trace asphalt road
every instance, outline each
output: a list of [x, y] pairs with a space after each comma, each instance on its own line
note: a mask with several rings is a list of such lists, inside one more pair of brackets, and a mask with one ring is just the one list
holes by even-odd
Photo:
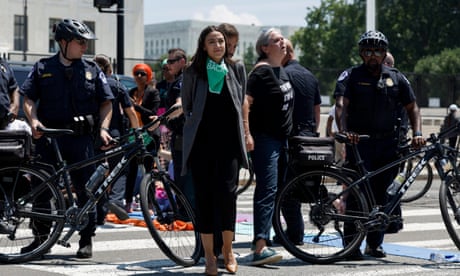
[[[407, 276], [416, 275], [460, 275], [460, 263], [435, 263], [429, 260], [429, 254], [435, 252], [448, 252], [452, 254], [460, 254], [448, 235], [441, 218], [437, 197], [439, 184], [439, 180], [435, 179], [432, 189], [425, 197], [415, 202], [409, 203], [403, 206], [404, 228], [400, 233], [386, 236], [384, 247], [388, 254], [387, 258], [381, 259], [366, 258], [362, 261], [344, 261], [329, 265], [311, 265], [295, 258], [281, 247], [275, 248], [283, 253], [283, 261], [275, 265], [263, 267], [254, 267], [249, 265], [251, 259], [250, 246], [252, 229], [251, 225], [252, 217], [252, 188], [241, 195], [238, 201], [238, 219], [234, 249], [238, 254], [239, 268], [238, 275], [316, 275], [332, 275], [336, 276], [355, 275], [403, 275]], [[72, 248], [66, 248], [56, 245], [52, 248], [51, 253], [46, 255], [44, 259], [23, 264], [11, 265], [0, 265], [0, 275], [31, 275], [35, 276], [48, 275], [184, 275], [203, 275], [205, 265], [202, 261], [194, 267], [184, 268], [176, 265], [166, 257], [162, 253], [151, 238], [146, 228], [128, 225], [107, 223], [98, 229], [93, 248], [93, 259], [79, 260], [74, 257], [78, 246], [78, 234], [72, 238]], [[224, 269], [220, 269], [222, 276], [226, 274]]]

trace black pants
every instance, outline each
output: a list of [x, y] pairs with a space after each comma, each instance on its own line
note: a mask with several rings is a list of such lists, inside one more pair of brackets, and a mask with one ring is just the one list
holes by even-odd
[[[94, 156], [93, 139], [90, 135], [81, 135], [77, 136], [66, 136], [58, 137], [57, 139], [63, 158], [69, 164], [84, 160]], [[90, 165], [78, 170], [73, 171], [70, 173], [72, 182], [77, 194], [77, 203], [78, 207], [82, 207], [88, 200], [85, 188], [86, 183], [95, 170], [95, 165]], [[57, 162], [53, 148], [44, 137], [36, 141], [36, 153], [42, 157], [41, 161], [55, 166]], [[82, 239], [87, 240], [91, 239], [95, 232], [96, 218], [95, 209], [89, 211], [89, 221], [86, 227], [81, 230], [80, 233]], [[31, 223], [33, 229], [36, 234], [45, 235], [49, 233], [49, 224], [36, 220]], [[32, 186], [36, 183], [32, 182]]]
[[[397, 159], [396, 148], [397, 150], [397, 141], [391, 139], [371, 139], [364, 141], [360, 141], [358, 148], [367, 170], [372, 171], [380, 168]], [[391, 184], [398, 172], [398, 165], [381, 173], [370, 179], [371, 191], [378, 205], [383, 206], [388, 203], [389, 197], [386, 191], [387, 187]], [[372, 248], [376, 248], [382, 244], [384, 239], [384, 231], [372, 231], [367, 234], [366, 242], [368, 246]], [[348, 164], [354, 168], [355, 159], [350, 147], [347, 145], [347, 150], [346, 157], [349, 163]], [[352, 234], [356, 231], [355, 227], [353, 223], [345, 223], [344, 228], [345, 236]], [[347, 200], [347, 209], [353, 210], [355, 202], [353, 198], [349, 197]], [[399, 205], [394, 212], [395, 214], [401, 211]]]

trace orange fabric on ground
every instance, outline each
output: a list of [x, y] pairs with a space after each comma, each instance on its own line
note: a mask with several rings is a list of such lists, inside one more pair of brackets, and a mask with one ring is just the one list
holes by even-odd
[[[154, 218], [153, 223], [156, 229], [160, 231], [169, 231], [173, 230], [178, 231], [193, 231], [194, 229], [193, 224], [189, 222], [185, 222], [180, 220], [173, 221], [172, 228], [170, 228], [170, 225], [161, 224], [155, 219]], [[126, 224], [143, 227], [148, 227], [143, 219], [136, 219], [132, 218], [125, 220], [119, 220], [115, 214], [108, 213], [106, 217], [106, 221], [109, 222], [117, 224]]]

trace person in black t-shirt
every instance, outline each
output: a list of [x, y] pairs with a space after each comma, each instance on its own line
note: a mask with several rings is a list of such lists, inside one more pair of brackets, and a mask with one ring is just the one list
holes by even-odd
[[250, 107], [249, 118], [250, 131], [254, 141], [254, 149], [251, 153], [257, 183], [254, 195], [254, 246], [253, 265], [260, 265], [278, 262], [283, 258], [279, 253], [267, 246], [270, 240], [270, 232], [278, 183], [278, 162], [282, 159], [286, 160], [287, 156], [283, 153], [283, 149], [287, 147], [287, 140], [292, 130], [292, 116], [294, 93], [288, 76], [282, 66], [282, 61], [287, 52], [283, 37], [279, 31], [272, 28], [260, 34], [256, 44], [256, 50], [259, 56], [258, 61], [248, 77], [247, 96]]

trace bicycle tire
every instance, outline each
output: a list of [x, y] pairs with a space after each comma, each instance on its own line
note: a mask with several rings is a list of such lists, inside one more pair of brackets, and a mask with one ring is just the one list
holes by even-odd
[[446, 182], [441, 183], [439, 194], [439, 200], [442, 217], [447, 230], [452, 240], [459, 250], [460, 248], [460, 182], [456, 177], [452, 177]]
[[[195, 265], [199, 260], [201, 256], [201, 239], [198, 233], [193, 229], [196, 224], [194, 211], [186, 197], [182, 192], [168, 176], [164, 175], [161, 178], [153, 177], [151, 173], [147, 173], [142, 180], [140, 188], [141, 208], [148, 230], [158, 246], [164, 254], [177, 264], [186, 267]], [[168, 181], [174, 199], [170, 200], [167, 196], [163, 199], [165, 204], [167, 201], [170, 205], [169, 208], [161, 203], [155, 196], [156, 190], [156, 184], [160, 185], [166, 181]], [[175, 213], [170, 207], [174, 202], [178, 205], [182, 213]], [[160, 212], [165, 216], [159, 222], [157, 219]], [[179, 222], [183, 227], [178, 231], [176, 227]], [[186, 224], [181, 223], [186, 222]]]
[[[412, 185], [410, 189], [405, 193], [401, 200], [402, 203], [406, 203], [414, 201], [421, 198], [428, 192], [432, 185], [433, 177], [433, 168], [428, 162], [420, 174], [421, 175], [426, 175], [426, 181], [421, 181], [423, 179], [419, 179], [420, 181], [415, 181]], [[420, 156], [416, 156], [406, 161], [406, 172], [409, 174], [416, 165], [421, 158]], [[406, 179], [410, 176], [407, 174]]]
[[[350, 188], [350, 194], [356, 198], [356, 207], [347, 207], [347, 212], [341, 216], [336, 216], [337, 211], [332, 202], [337, 199], [337, 195], [342, 189], [342, 184], [350, 184], [350, 180], [340, 175], [340, 173], [333, 170], [323, 169], [310, 171], [297, 176], [280, 189], [276, 199], [274, 214], [274, 229], [277, 237], [286, 250], [296, 257], [306, 262], [317, 264], [326, 264], [335, 262], [358, 250], [360, 245], [366, 234], [366, 230], [362, 229], [345, 237], [344, 232], [344, 222], [352, 223], [357, 219], [352, 216], [367, 218], [369, 213], [366, 200], [360, 190], [356, 188]], [[292, 208], [299, 208], [300, 214], [294, 218], [303, 218], [304, 233], [288, 233], [285, 215], [293, 216], [294, 212], [285, 210], [290, 203]], [[325, 230], [320, 234], [322, 226]], [[303, 240], [295, 239], [294, 235]], [[303, 229], [297, 226], [293, 229]], [[317, 186], [310, 186], [315, 182]]]
[[239, 180], [238, 187], [236, 191], [236, 195], [238, 196], [239, 195], [245, 191], [250, 187], [250, 185], [254, 183], [254, 173], [253, 166], [251, 158], [248, 158], [248, 168], [240, 168], [239, 173]]
[[[0, 262], [7, 263], [21, 263], [38, 258], [47, 253], [56, 242], [60, 235], [65, 225], [65, 215], [66, 207], [64, 197], [58, 186], [54, 183], [44, 182], [50, 176], [45, 171], [37, 169], [32, 166], [27, 165], [23, 166], [11, 166], [0, 168], [0, 220], [2, 224], [2, 230], [9, 229], [0, 235]], [[42, 226], [49, 230], [49, 235], [35, 236], [34, 231], [31, 225], [38, 225], [38, 217]], [[26, 247], [32, 244], [35, 238], [40, 239], [40, 244], [35, 248], [27, 252], [23, 252], [22, 248]], [[31, 189], [31, 182], [38, 184]]]

